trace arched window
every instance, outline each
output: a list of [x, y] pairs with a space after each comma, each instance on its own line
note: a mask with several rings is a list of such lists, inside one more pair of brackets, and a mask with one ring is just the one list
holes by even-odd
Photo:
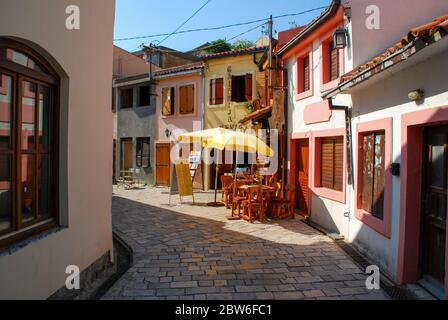
[[59, 87], [59, 79], [49, 63], [35, 51], [22, 44], [8, 39], [0, 38], [0, 248], [27, 237], [57, 225], [57, 204], [58, 194], [57, 190], [58, 120], [58, 109], [57, 99]]

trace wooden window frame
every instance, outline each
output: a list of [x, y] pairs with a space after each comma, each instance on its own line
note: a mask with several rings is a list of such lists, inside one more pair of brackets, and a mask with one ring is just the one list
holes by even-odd
[[[223, 77], [216, 77], [218, 78], [214, 78], [210, 79], [209, 84], [209, 105], [212, 107], [217, 107], [224, 106], [225, 102], [225, 78]], [[222, 98], [217, 98], [217, 85], [218, 81], [222, 83]]]
[[[140, 137], [136, 138], [136, 167], [139, 168], [150, 168], [151, 166], [150, 156], [151, 154], [151, 138], [149, 137]], [[148, 154], [145, 156], [143, 154], [143, 146], [145, 143], [148, 144]], [[143, 157], [147, 157], [147, 165], [143, 164]], [[142, 154], [140, 156], [139, 152], [140, 153]], [[138, 159], [141, 158], [140, 160]]]
[[[197, 98], [196, 87], [196, 83], [186, 83], [188, 84], [184, 84], [180, 85], [178, 91], [179, 91], [178, 95], [179, 97], [178, 101], [179, 105], [179, 115], [182, 116], [190, 116], [196, 114], [196, 104]], [[182, 95], [181, 93], [183, 88], [185, 88], [186, 87], [193, 87], [193, 100], [192, 102], [193, 104], [191, 112], [183, 112], [182, 107]]]
[[[176, 112], [176, 87], [174, 86], [169, 86], [161, 88], [161, 112], [162, 118], [167, 118], [175, 116]], [[173, 99], [170, 99], [171, 105], [170, 114], [165, 114], [164, 111], [164, 91], [167, 90], [168, 88], [171, 92], [170, 93], [170, 97]]]
[[[126, 110], [129, 109], [133, 109], [134, 105], [134, 89], [133, 87], [131, 88], [120, 88], [120, 109]], [[129, 107], [128, 105], [124, 106], [124, 96], [125, 92], [132, 92], [131, 99], [131, 104]]]
[[[244, 74], [235, 74], [231, 75], [231, 102], [238, 103], [244, 103], [249, 102], [253, 100], [253, 95], [254, 77], [253, 73], [246, 73]], [[235, 94], [234, 89], [235, 87], [234, 82], [236, 78], [240, 78], [241, 84], [242, 83], [243, 83], [243, 87], [238, 88], [242, 92], [239, 92], [241, 97], [244, 96], [244, 99], [239, 97], [236, 97], [236, 92]], [[241, 81], [243, 79], [245, 81]]]
[[[345, 204], [346, 202], [347, 159], [347, 147], [346, 128], [339, 128], [337, 129], [332, 129], [313, 132], [313, 146], [312, 157], [313, 169], [312, 180], [313, 178], [312, 187], [313, 193], [317, 196]], [[334, 137], [343, 137], [343, 168], [342, 191], [325, 188], [320, 186], [321, 178], [321, 169], [322, 165], [321, 156], [322, 139], [327, 138], [331, 138]]]
[[[355, 217], [375, 231], [387, 238], [390, 238], [391, 209], [392, 189], [392, 176], [390, 168], [392, 161], [392, 137], [393, 119], [391, 118], [381, 119], [357, 124], [357, 152], [355, 174], [356, 172], [355, 193], [356, 198], [355, 207]], [[363, 158], [361, 153], [363, 137], [367, 133], [378, 132], [381, 131], [385, 133], [385, 162], [384, 185], [384, 196], [383, 219], [379, 219], [363, 209], [360, 205], [358, 196], [361, 191], [362, 185], [362, 162]]]
[[[12, 224], [11, 228], [0, 232], [0, 250], [41, 233], [59, 226], [59, 127], [59, 112], [60, 79], [53, 67], [36, 51], [22, 44], [10, 39], [0, 38], [0, 72], [12, 77], [13, 89], [12, 93], [13, 97], [11, 104], [13, 109], [11, 130], [12, 138], [11, 156], [12, 160], [12, 188]], [[51, 142], [46, 150], [36, 147], [32, 150], [22, 150], [21, 141], [22, 86], [24, 81], [36, 84], [36, 92], [34, 116], [35, 122], [35, 139], [37, 139], [40, 120], [39, 105], [41, 88], [46, 87], [51, 89], [51, 108], [50, 112], [51, 116]], [[30, 154], [34, 156], [33, 193], [35, 210], [33, 222], [22, 223], [22, 196], [20, 182], [22, 155]], [[37, 179], [40, 175], [38, 161], [42, 155], [48, 156], [51, 164], [50, 173], [51, 180], [50, 193], [50, 217], [39, 217], [39, 203]], [[28, 56], [46, 69], [41, 72], [13, 62], [6, 58], [6, 48], [10, 48]]]
[[[313, 52], [311, 46], [302, 51], [297, 55], [296, 82], [296, 87], [295, 100], [298, 101], [313, 96], [314, 92], [314, 83]], [[309, 89], [305, 91], [304, 84], [304, 61], [307, 57], [309, 60]]]

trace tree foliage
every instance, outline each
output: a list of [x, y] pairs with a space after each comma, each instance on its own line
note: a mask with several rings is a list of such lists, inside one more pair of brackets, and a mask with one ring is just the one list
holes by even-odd
[[255, 46], [254, 42], [244, 39], [240, 39], [242, 40], [237, 40], [232, 46], [232, 50], [238, 50], [250, 48]]
[[209, 47], [205, 49], [206, 52], [210, 54], [224, 52], [232, 50], [232, 46], [225, 40], [223, 39], [219, 39], [211, 42]]

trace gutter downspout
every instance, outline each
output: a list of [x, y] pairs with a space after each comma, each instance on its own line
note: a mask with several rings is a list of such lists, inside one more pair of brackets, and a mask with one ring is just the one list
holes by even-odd
[[[288, 113], [288, 71], [284, 66], [282, 62], [283, 77], [284, 103], [284, 117], [285, 121], [284, 128], [284, 145], [282, 166], [283, 166], [282, 170], [285, 174], [284, 179], [285, 180], [289, 183], [290, 183], [289, 179], [289, 175], [287, 173], [287, 168], [288, 168], [287, 164], [288, 156], [287, 151], [290, 152], [288, 145], [289, 140], [289, 136]], [[283, 186], [286, 186], [285, 181], [281, 181], [283, 182]]]

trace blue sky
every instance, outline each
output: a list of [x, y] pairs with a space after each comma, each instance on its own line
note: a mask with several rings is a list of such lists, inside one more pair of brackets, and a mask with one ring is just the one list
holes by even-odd
[[[115, 39], [151, 35], [172, 32], [186, 20], [207, 1], [205, 0], [116, 0]], [[330, 0], [213, 0], [180, 30], [186, 30], [199, 28], [216, 27], [266, 18], [271, 14], [274, 16], [294, 13], [329, 5]], [[198, 32], [174, 35], [165, 41], [162, 45], [181, 51], [186, 51], [207, 42], [220, 38], [231, 38], [263, 23], [259, 22], [249, 25], [241, 26], [220, 30]], [[279, 31], [291, 28], [295, 24], [302, 25], [308, 22], [318, 15], [320, 11], [315, 11], [299, 16], [282, 18], [274, 20], [274, 30]], [[115, 44], [125, 49], [132, 51], [137, 50], [140, 44], [163, 39], [163, 37], [125, 41], [116, 41]], [[261, 35], [261, 27], [240, 37], [244, 39], [257, 40]]]

